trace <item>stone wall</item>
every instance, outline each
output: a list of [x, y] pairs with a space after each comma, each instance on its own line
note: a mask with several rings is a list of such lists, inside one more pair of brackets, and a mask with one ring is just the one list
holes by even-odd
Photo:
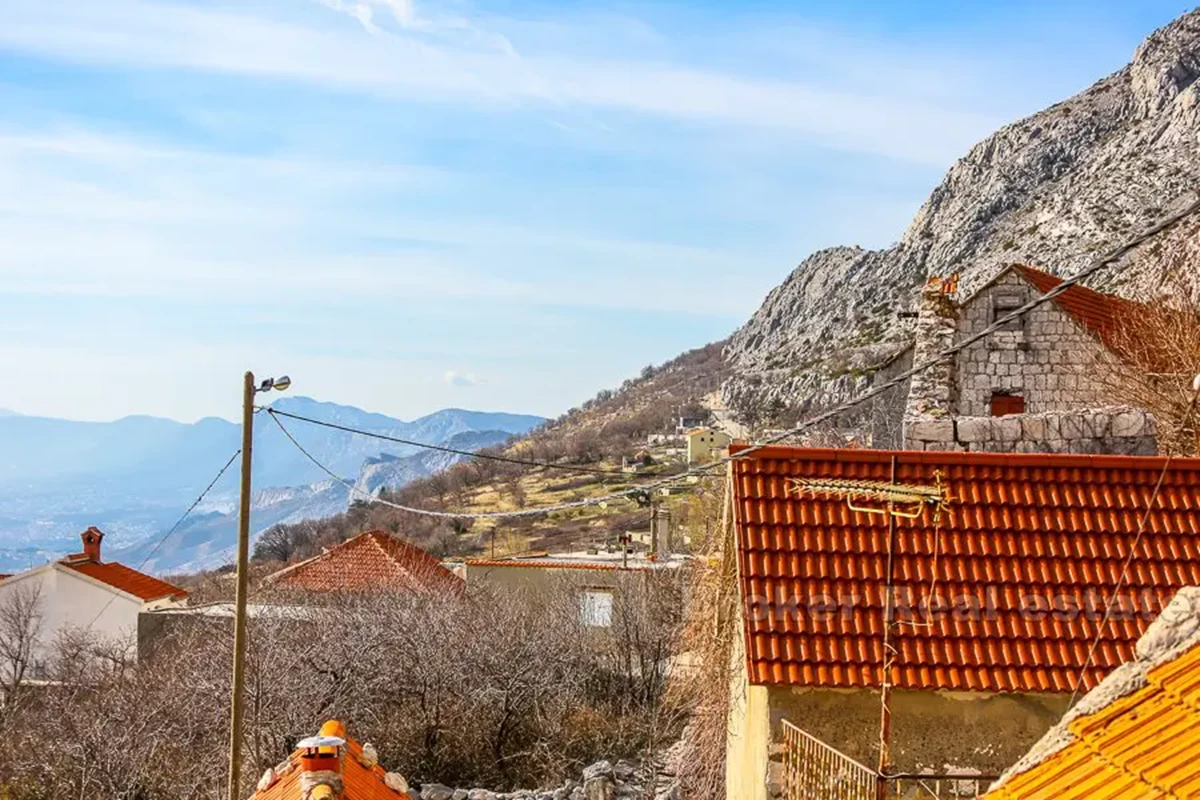
[[1157, 453], [1156, 422], [1148, 412], [1127, 407], [1111, 407], [1099, 409], [992, 417], [988, 416], [960, 417], [948, 419], [910, 418], [905, 421], [905, 448], [911, 450], [1119, 454], [1124, 455], [1153, 455]]
[[[1095, 379], [1105, 351], [1098, 341], [1051, 301], [1023, 316], [1019, 330], [999, 330], [959, 354], [955, 372], [957, 394], [954, 414], [965, 417], [989, 416], [992, 393], [1018, 394], [1026, 399], [1026, 413], [1078, 410], [1103, 404], [1103, 389]], [[1011, 304], [1022, 305], [1038, 293], [1015, 272], [1010, 271], [960, 307], [957, 322], [957, 341], [962, 341], [993, 323], [997, 298], [1010, 298]]]

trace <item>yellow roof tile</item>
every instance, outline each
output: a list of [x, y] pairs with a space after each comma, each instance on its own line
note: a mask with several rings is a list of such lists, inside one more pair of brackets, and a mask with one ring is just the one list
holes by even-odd
[[1154, 666], [1146, 674], [1146, 685], [1114, 701], [1094, 713], [1073, 720], [1068, 726], [1073, 741], [1029, 770], [1010, 777], [986, 795], [987, 800], [1139, 800], [1155, 798], [1192, 798], [1200, 796], [1200, 645], [1194, 645], [1176, 658]]

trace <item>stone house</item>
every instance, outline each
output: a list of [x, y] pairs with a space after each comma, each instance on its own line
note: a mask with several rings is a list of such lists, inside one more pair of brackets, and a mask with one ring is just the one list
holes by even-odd
[[[974, 775], [970, 792], [984, 789], [1061, 719], [1076, 688], [1087, 691], [1135, 654], [1135, 644], [1176, 591], [1200, 578], [1200, 459], [1052, 454], [893, 451], [767, 447], [731, 463], [736, 581], [741, 611], [733, 622], [734, 649], [727, 755], [727, 795], [742, 800], [764, 800], [778, 796], [873, 798], [881, 783], [890, 795], [916, 789], [914, 773], [928, 785], [959, 786], [965, 775]], [[1148, 512], [1137, 556], [1125, 572], [1129, 547]], [[1105, 634], [1092, 654], [1089, 646], [1103, 626]], [[1112, 616], [1104, 626], [1105, 607], [1114, 596]], [[846, 791], [829, 795], [833, 782]]]
[[[1103, 379], [1113, 358], [1119, 358], [1123, 322], [1146, 310], [1138, 303], [1076, 285], [960, 352], [955, 359], [913, 376], [902, 389], [905, 402], [888, 404], [888, 415], [901, 414], [903, 419], [876, 420], [876, 429], [892, 433], [876, 437], [880, 446], [919, 450], [973, 450], [1003, 452], [1057, 452], [1151, 454], [1157, 451], [1154, 420], [1143, 410], [1114, 407]], [[1062, 282], [1060, 278], [1024, 265], [1010, 265], [965, 300], [957, 300], [940, 279], [931, 279], [923, 291], [914, 343], [876, 373], [883, 381], [971, 337]]]

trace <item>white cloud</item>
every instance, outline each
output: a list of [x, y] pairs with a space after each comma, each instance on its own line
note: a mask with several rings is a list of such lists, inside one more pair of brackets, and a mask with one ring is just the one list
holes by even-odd
[[[386, 97], [406, 97], [477, 105], [518, 104], [536, 108], [575, 106], [630, 112], [699, 123], [772, 128], [809, 138], [823, 146], [923, 163], [944, 164], [997, 124], [992, 116], [878, 90], [868, 93], [834, 89], [813, 80], [757, 79], [667, 60], [624, 60], [618, 55], [584, 60], [563, 52], [521, 57], [504, 36], [457, 17], [428, 21], [406, 4], [389, 3], [399, 24], [384, 35], [371, 35], [324, 21], [284, 22], [259, 13], [190, 8], [168, 3], [121, 0], [51, 3], [26, 0], [7, 10], [5, 25], [0, 26], [0, 47], [80, 62], [159, 68], [179, 68], [289, 80]], [[383, 33], [372, 3], [338, 1], [334, 4]], [[879, 64], [878, 74], [886, 74], [895, 65]], [[874, 61], [868, 49], [858, 55], [865, 61]]]
[[467, 373], [451, 370], [444, 373], [443, 379], [446, 384], [456, 387], [463, 388], [476, 386], [481, 382], [474, 373]]

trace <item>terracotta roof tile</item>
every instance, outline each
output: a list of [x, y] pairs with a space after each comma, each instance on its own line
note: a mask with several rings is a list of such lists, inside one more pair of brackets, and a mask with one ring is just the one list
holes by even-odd
[[400, 538], [377, 530], [364, 533], [347, 540], [318, 556], [283, 569], [268, 577], [267, 581], [279, 586], [314, 591], [376, 589], [381, 588], [418, 591], [459, 592], [463, 591], [463, 581], [422, 549], [406, 542]]
[[[1113, 295], [1101, 293], [1086, 287], [1076, 284], [1066, 290], [1053, 301], [1087, 330], [1099, 339], [1111, 350], [1120, 352], [1120, 328], [1122, 321], [1145, 311], [1145, 305]], [[1040, 292], [1044, 294], [1062, 283], [1061, 278], [1025, 265], [1013, 265], [1014, 269]]]
[[1110, 703], [1095, 713], [1076, 718], [1066, 725], [1071, 739], [1068, 744], [1028, 770], [1011, 777], [985, 796], [993, 800], [1115, 800], [1119, 798], [1192, 798], [1200, 795], [1200, 647], [1194, 646], [1178, 657], [1149, 669], [1145, 686]]
[[[888, 541], [887, 518], [850, 510], [843, 498], [797, 494], [792, 478], [852, 478], [888, 482], [895, 457], [897, 483], [932, 485], [940, 471], [952, 501], [936, 526], [931, 508], [914, 520], [897, 520], [893, 569], [899, 626], [892, 638], [899, 652], [892, 681], [901, 688], [1071, 692], [1165, 461], [1149, 458], [830, 450], [771, 447], [732, 463], [740, 583], [745, 609], [748, 672], [753, 683], [877, 687], [881, 682]], [[1114, 612], [1083, 683], [1087, 688], [1131, 655], [1135, 641], [1180, 586], [1200, 583], [1200, 459], [1173, 460]]]
[[75, 561], [65, 560], [58, 563], [63, 566], [137, 597], [145, 602], [166, 598], [184, 598], [189, 594], [186, 590], [121, 564], [113, 562], [105, 563], [93, 561]]
[[[343, 800], [398, 800], [408, 796], [388, 788], [384, 782], [385, 770], [380, 766], [364, 767], [360, 761], [363, 746], [351, 737], [346, 736], [346, 754], [343, 760], [342, 776], [344, 789]], [[300, 784], [300, 751], [296, 750], [287, 761], [288, 769], [268, 788], [256, 791], [250, 800], [304, 800], [305, 796]]]

